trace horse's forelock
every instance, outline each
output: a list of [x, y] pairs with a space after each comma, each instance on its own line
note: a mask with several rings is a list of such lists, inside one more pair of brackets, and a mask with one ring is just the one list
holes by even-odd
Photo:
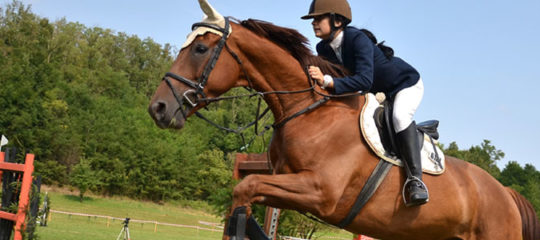
[[246, 28], [258, 35], [268, 39], [287, 51], [305, 67], [313, 65], [319, 67], [323, 73], [338, 77], [341, 77], [345, 75], [346, 71], [342, 66], [334, 64], [321, 58], [322, 57], [315, 56], [309, 48], [309, 40], [296, 30], [277, 26], [271, 23], [259, 20], [249, 19], [240, 22], [241, 26]]

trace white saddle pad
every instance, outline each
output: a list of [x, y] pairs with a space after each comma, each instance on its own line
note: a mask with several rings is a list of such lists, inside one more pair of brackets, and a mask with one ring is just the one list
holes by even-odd
[[[374, 112], [380, 105], [375, 96], [369, 92], [366, 96], [366, 102], [363, 107], [360, 118], [361, 131], [368, 144], [377, 156], [391, 163], [402, 167], [403, 165], [402, 161], [386, 152], [383, 146], [374, 118]], [[424, 133], [424, 140], [423, 147], [421, 151], [422, 164], [423, 172], [435, 175], [439, 175], [443, 173], [445, 169], [445, 156], [441, 149], [436, 144], [438, 143], [434, 138], [435, 148], [433, 145], [429, 136]], [[437, 155], [440, 159], [440, 166], [436, 159]]]

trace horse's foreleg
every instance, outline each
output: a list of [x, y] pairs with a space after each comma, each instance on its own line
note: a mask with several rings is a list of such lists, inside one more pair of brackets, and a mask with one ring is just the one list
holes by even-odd
[[327, 216], [334, 212], [338, 198], [340, 189], [338, 186], [327, 186], [323, 185], [320, 177], [316, 174], [307, 171], [295, 174], [261, 175], [250, 175], [245, 178], [234, 188], [233, 199], [233, 209], [240, 206], [244, 206], [248, 207], [253, 203], [259, 203], [278, 208], [292, 209], [305, 212], [310, 212], [320, 217]]
[[[245, 207], [248, 219], [251, 214], [251, 203], [259, 203], [277, 208], [292, 209], [304, 212], [310, 212], [317, 216], [323, 218], [333, 213], [338, 199], [340, 189], [344, 189], [337, 186], [332, 186], [328, 183], [322, 184], [320, 176], [307, 171], [296, 174], [260, 175], [255, 174], [245, 177], [234, 189], [232, 211], [229, 216], [229, 220], [237, 208]], [[229, 239], [228, 234], [224, 234], [224, 239]], [[238, 221], [234, 218], [233, 222]], [[235, 230], [237, 232], [242, 230]]]

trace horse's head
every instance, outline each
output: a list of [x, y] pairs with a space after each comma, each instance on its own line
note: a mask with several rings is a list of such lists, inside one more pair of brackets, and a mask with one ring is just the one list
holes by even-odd
[[[170, 70], [164, 77], [157, 89], [149, 105], [149, 113], [160, 128], [182, 128], [187, 118], [216, 98], [234, 87], [248, 86], [260, 92], [266, 93], [265, 100], [274, 115], [274, 119], [280, 119], [317, 100], [317, 96], [313, 93], [304, 68], [311, 65], [320, 67], [323, 72], [339, 77], [344, 75], [344, 69], [312, 54], [308, 46], [308, 40], [296, 30], [277, 26], [267, 22], [250, 19], [236, 23], [231, 23], [217, 12], [204, 0], [198, 0], [206, 16], [203, 22], [194, 24], [193, 31], [188, 37]], [[297, 91], [301, 89], [306, 91]]]
[[182, 128], [187, 118], [208, 103], [205, 99], [219, 96], [235, 86], [245, 85], [240, 82], [240, 66], [235, 54], [226, 43], [233, 29], [228, 20], [215, 11], [205, 0], [198, 0], [206, 16], [202, 22], [193, 25], [193, 31], [179, 53], [169, 72], [165, 74], [152, 99], [149, 106], [149, 112], [157, 125], [162, 128]]

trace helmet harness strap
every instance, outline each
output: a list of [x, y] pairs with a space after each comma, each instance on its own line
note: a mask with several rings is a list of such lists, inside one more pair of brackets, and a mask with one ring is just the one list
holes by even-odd
[[330, 22], [331, 32], [329, 38], [324, 40], [326, 42], [330, 42], [334, 39], [337, 32], [341, 27], [336, 27], [335, 24], [336, 17], [335, 13], [330, 13]]

